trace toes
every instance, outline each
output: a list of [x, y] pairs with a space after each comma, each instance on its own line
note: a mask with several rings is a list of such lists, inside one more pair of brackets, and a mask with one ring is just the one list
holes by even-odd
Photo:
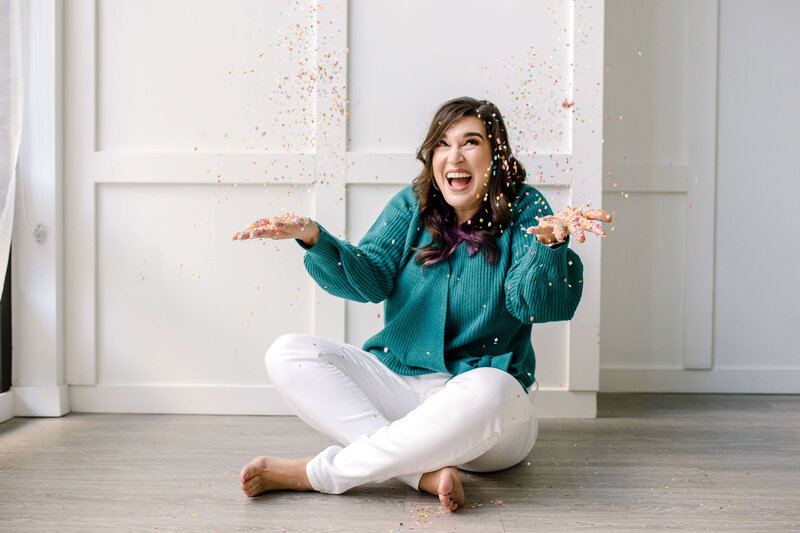
[[440, 502], [442, 506], [446, 509], [450, 511], [455, 511], [458, 507], [458, 503], [452, 499], [449, 495], [440, 495]]
[[264, 463], [264, 457], [256, 457], [250, 462], [244, 466], [240, 472], [239, 480], [243, 483], [256, 476], [267, 466]]
[[252, 475], [249, 471], [250, 464], [248, 465], [240, 472], [240, 483], [242, 491], [249, 496], [252, 496], [256, 487], [258, 484], [258, 476]]
[[259, 481], [258, 477], [256, 477], [245, 481], [243, 490], [246, 494], [251, 497], [256, 495], [261, 492], [261, 485]]
[[440, 503], [444, 508], [448, 508], [449, 502], [449, 498], [445, 495], [441, 495], [440, 493], [439, 497], [440, 499]]
[[248, 464], [244, 466], [240, 472], [239, 478], [241, 483], [243, 484], [247, 481], [252, 478], [253, 474], [253, 472], [251, 472], [251, 464]]

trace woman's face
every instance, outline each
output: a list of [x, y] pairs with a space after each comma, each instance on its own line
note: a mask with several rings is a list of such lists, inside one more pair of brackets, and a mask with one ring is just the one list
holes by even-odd
[[459, 223], [463, 223], [478, 212], [487, 193], [491, 167], [492, 156], [491, 145], [486, 135], [484, 123], [476, 117], [462, 117], [451, 125], [434, 150], [432, 162], [434, 178], [446, 202], [452, 206], [458, 217]]

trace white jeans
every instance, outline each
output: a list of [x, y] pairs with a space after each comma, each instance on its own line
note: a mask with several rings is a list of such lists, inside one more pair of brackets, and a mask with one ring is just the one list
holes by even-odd
[[534, 392], [527, 393], [509, 373], [493, 368], [478, 368], [452, 378], [449, 374], [437, 373], [418, 376], [401, 376], [391, 371], [374, 356], [354, 346], [311, 335], [289, 334], [277, 339], [266, 354], [266, 366], [271, 380], [300, 419], [344, 446], [331, 446], [314, 457], [307, 465], [307, 474], [312, 487], [319, 492], [338, 494], [367, 482], [381, 482], [394, 477], [417, 489], [422, 474], [455, 465], [466, 471], [485, 472], [509, 468], [525, 458], [535, 443], [538, 427], [533, 404]]

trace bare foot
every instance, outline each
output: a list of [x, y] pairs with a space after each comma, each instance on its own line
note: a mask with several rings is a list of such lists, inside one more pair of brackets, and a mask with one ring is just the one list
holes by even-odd
[[450, 511], [454, 511], [463, 506], [465, 502], [465, 497], [463, 488], [457, 468], [453, 467], [446, 467], [436, 471], [423, 474], [419, 484], [419, 488], [424, 491], [434, 495], [438, 495], [442, 506]]
[[289, 460], [271, 457], [262, 456], [255, 458], [242, 469], [240, 473], [241, 488], [250, 498], [267, 491], [286, 490], [302, 491], [313, 490], [306, 474], [306, 465], [311, 458]]

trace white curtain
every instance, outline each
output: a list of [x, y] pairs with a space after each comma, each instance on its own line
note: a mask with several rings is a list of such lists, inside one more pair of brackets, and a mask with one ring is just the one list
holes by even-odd
[[16, 169], [22, 130], [22, 90], [21, 53], [19, 6], [18, 0], [0, 0], [0, 35], [6, 34], [4, 38], [0, 38], [0, 210], [0, 274], [0, 296], [2, 292], [8, 261], [14, 215], [15, 185]]

